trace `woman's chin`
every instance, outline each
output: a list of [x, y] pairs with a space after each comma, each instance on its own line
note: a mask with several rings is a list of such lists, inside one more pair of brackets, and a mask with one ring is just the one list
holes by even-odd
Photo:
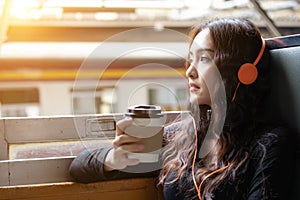
[[194, 96], [190, 96], [190, 102], [191, 104], [204, 105], [209, 105], [210, 107], [210, 103], [211, 104], [209, 100], [203, 99], [200, 98], [195, 95]]
[[193, 104], [199, 104], [200, 103], [198, 98], [195, 96], [190, 96], [190, 103]]

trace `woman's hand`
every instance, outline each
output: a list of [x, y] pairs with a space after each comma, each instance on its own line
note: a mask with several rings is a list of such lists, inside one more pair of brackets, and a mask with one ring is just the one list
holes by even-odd
[[131, 118], [126, 118], [117, 122], [116, 131], [116, 136], [114, 140], [113, 139], [113, 144], [114, 148], [109, 151], [104, 162], [104, 169], [107, 171], [111, 171], [116, 169], [118, 170], [123, 169], [128, 166], [131, 166], [139, 164], [139, 160], [138, 159], [134, 159], [128, 158], [127, 153], [130, 152], [134, 152], [134, 153], [142, 151], [144, 149], [144, 145], [140, 144], [141, 139], [139, 138], [134, 137], [124, 133], [125, 128], [133, 123]]

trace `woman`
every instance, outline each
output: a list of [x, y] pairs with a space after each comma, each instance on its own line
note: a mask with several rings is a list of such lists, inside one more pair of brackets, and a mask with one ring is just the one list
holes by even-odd
[[[190, 35], [192, 39], [188, 56], [186, 76], [189, 83], [190, 109], [194, 119], [171, 125], [165, 129], [164, 138], [166, 143], [162, 155], [162, 168], [159, 175], [159, 182], [163, 187], [164, 199], [181, 199], [234, 199], [238, 200], [245, 199], [286, 199], [289, 187], [293, 162], [293, 151], [288, 131], [284, 128], [271, 126], [264, 120], [263, 101], [268, 91], [268, 60], [269, 56], [268, 51], [257, 27], [248, 20], [227, 18], [204, 22], [192, 28]], [[139, 164], [139, 160], [127, 158], [127, 152], [138, 152], [143, 150], [144, 146], [139, 143], [140, 139], [124, 134], [123, 130], [133, 122], [129, 119], [124, 119], [118, 124], [116, 137], [113, 142], [114, 147], [85, 151], [74, 160], [70, 168], [70, 173], [77, 181], [88, 182], [120, 178], [144, 176], [155, 176], [157, 171], [150, 173], [129, 173], [122, 170]], [[217, 126], [221, 126], [220, 132], [215, 130]], [[222, 94], [222, 86], [224, 90], [224, 100]], [[220, 74], [222, 85], [218, 80]], [[219, 74], [215, 72], [214, 68], [218, 69]]]

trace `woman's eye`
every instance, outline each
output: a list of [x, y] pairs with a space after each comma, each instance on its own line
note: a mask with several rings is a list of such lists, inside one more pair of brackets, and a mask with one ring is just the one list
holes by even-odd
[[190, 64], [193, 63], [193, 59], [191, 58], [189, 58], [189, 62]]
[[212, 60], [210, 58], [205, 56], [201, 56], [200, 59], [201, 62], [208, 62]]

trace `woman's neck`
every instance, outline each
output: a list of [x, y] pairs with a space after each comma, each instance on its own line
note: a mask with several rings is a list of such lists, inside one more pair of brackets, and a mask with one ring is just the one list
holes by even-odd
[[205, 121], [209, 121], [211, 116], [211, 107], [207, 105], [199, 105], [200, 115], [200, 120], [203, 121], [203, 120]]

